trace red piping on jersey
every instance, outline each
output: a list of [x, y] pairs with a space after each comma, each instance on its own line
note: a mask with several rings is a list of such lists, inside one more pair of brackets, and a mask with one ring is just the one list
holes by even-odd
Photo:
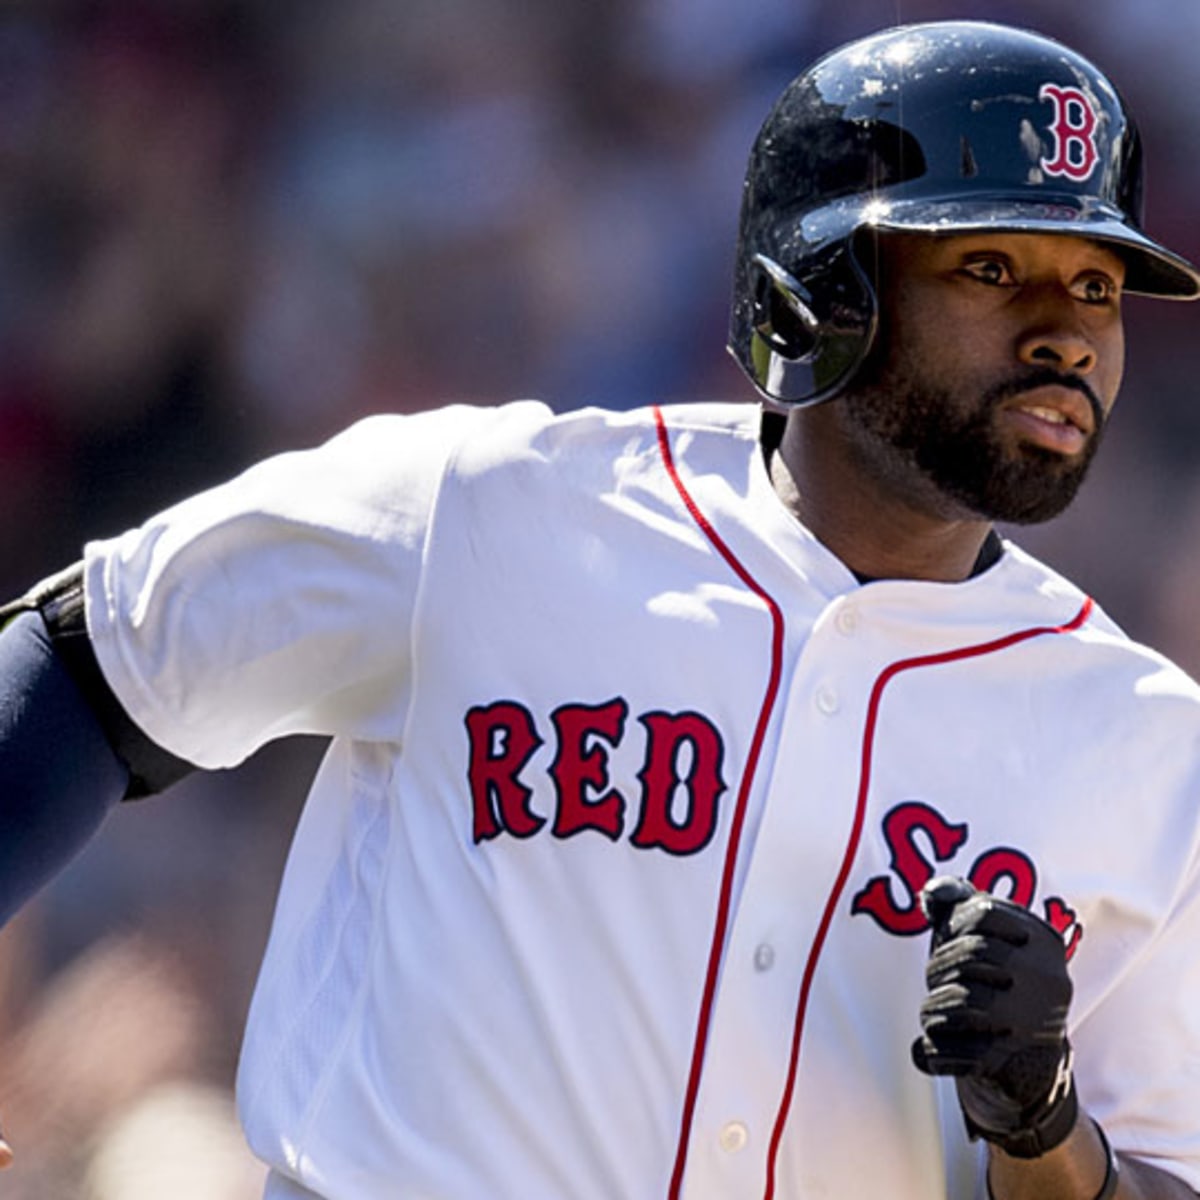
[[674, 463], [666, 424], [661, 409], [653, 408], [659, 447], [666, 471], [689, 514], [708, 540], [747, 588], [764, 603], [770, 613], [772, 625], [771, 661], [766, 689], [738, 790], [723, 867], [717, 910], [685, 1096], [676, 1156], [668, 1194], [669, 1200], [679, 1200], [720, 965], [727, 931], [734, 873], [737, 861], [747, 805], [767, 729], [778, 695], [782, 671], [784, 621], [780, 607], [749, 573], [724, 542], [690, 495]]
[[767, 1178], [764, 1200], [774, 1198], [777, 1156], [793, 1095], [808, 1000], [819, 956], [856, 856], [865, 818], [866, 801], [870, 783], [875, 734], [883, 693], [889, 683], [904, 671], [965, 660], [1004, 650], [1034, 637], [1070, 632], [1079, 628], [1088, 620], [1093, 608], [1092, 598], [1086, 598], [1079, 612], [1064, 625], [1029, 628], [992, 641], [949, 651], [901, 660], [888, 666], [877, 678], [871, 692], [864, 729], [858, 794], [850, 836], [842, 862], [810, 951], [803, 976], [797, 1007], [788, 1073], [768, 1151]]
[[[779, 690], [782, 671], [784, 621], [781, 608], [732, 553], [690, 495], [674, 463], [667, 427], [660, 407], [653, 408], [658, 443], [665, 470], [690, 516], [735, 574], [766, 605], [772, 620], [771, 663], [767, 685], [737, 796], [723, 868], [717, 912], [680, 1125], [679, 1139], [667, 1200], [679, 1200], [719, 972], [728, 925], [733, 881], [749, 794]], [[818, 961], [860, 845], [869, 790], [875, 734], [883, 693], [889, 683], [904, 671], [959, 661], [997, 652], [1038, 636], [1070, 632], [1082, 626], [1092, 613], [1093, 601], [1088, 597], [1075, 617], [1063, 625], [1029, 628], [986, 643], [898, 661], [880, 673], [871, 691], [864, 730], [858, 793], [848, 843], [808, 956], [799, 994], [787, 1076], [768, 1150], [765, 1200], [774, 1200], [778, 1152], [794, 1092], [807, 1005]]]

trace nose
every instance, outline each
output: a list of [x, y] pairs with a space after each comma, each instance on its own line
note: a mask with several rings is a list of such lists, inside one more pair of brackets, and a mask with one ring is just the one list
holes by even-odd
[[1088, 375], [1097, 365], [1096, 345], [1080, 322], [1076, 302], [1066, 289], [1045, 289], [1031, 309], [1029, 323], [1018, 339], [1018, 351], [1021, 361], [1030, 365], [1051, 367], [1081, 375]]

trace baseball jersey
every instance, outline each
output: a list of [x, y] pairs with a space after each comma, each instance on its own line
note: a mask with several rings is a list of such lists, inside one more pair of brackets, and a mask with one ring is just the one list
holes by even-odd
[[983, 1196], [981, 1144], [968, 1141], [951, 1082], [926, 1078], [910, 1064], [930, 938], [915, 895], [933, 874], [956, 874], [1031, 907], [1064, 935], [1075, 989], [1070, 1028], [1081, 1100], [1114, 1142], [1200, 1187], [1200, 691], [1180, 670], [1129, 639], [1076, 587], [1011, 544], [992, 568], [959, 585], [886, 579], [862, 585], [779, 501], [764, 467], [757, 405], [720, 404], [563, 414], [526, 402], [365, 419], [318, 449], [276, 457], [86, 553], [87, 618], [103, 673], [133, 718], [164, 748], [205, 768], [231, 767], [270, 739], [297, 732], [333, 737], [296, 830], [248, 1022], [237, 1084], [249, 1144], [273, 1168], [267, 1196], [355, 1200], [720, 1200], [752, 1198]]

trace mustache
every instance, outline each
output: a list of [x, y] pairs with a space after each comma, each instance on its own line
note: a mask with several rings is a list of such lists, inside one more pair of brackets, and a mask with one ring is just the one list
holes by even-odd
[[1071, 388], [1078, 391], [1088, 399], [1097, 432], [1102, 427], [1106, 419], [1103, 407], [1097, 395], [1086, 379], [1073, 373], [1060, 371], [1046, 366], [1030, 369], [990, 389], [986, 398], [992, 405], [1041, 387], [1052, 386]]

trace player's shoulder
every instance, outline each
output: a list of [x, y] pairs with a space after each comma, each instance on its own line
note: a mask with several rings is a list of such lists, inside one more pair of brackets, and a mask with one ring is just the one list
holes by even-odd
[[450, 403], [411, 412], [379, 412], [362, 417], [331, 438], [319, 450], [320, 459], [329, 469], [353, 468], [357, 487], [407, 488], [415, 477], [436, 483], [448, 479], [477, 480], [508, 468], [550, 457], [552, 448], [587, 429], [595, 430], [614, 423], [616, 415], [590, 409], [580, 413], [559, 413], [539, 400], [516, 400], [494, 405]]
[[1052, 613], [1078, 612], [1080, 619], [1067, 623], [1057, 643], [1073, 651], [1110, 681], [1124, 677], [1137, 695], [1172, 697], [1195, 709], [1196, 719], [1200, 723], [1200, 685], [1187, 670], [1157, 649], [1130, 633], [1106, 610], [1099, 599], [1089, 595], [1061, 573], [1006, 538], [997, 578], [1002, 586], [1038, 597]]
[[494, 445], [517, 445], [549, 439], [591, 438], [609, 433], [623, 434], [633, 431], [646, 431], [657, 437], [659, 429], [709, 431], [718, 434], [758, 438], [760, 407], [744, 401], [702, 401], [650, 404], [628, 408], [593, 405], [561, 409], [537, 398], [523, 398], [492, 405], [450, 403], [410, 412], [384, 412], [363, 416], [337, 437], [365, 441], [438, 433], [465, 444], [481, 438]]
[[518, 463], [555, 464], [597, 456], [605, 461], [659, 454], [664, 436], [710, 434], [717, 438], [758, 439], [758, 407], [744, 403], [700, 402], [642, 406], [628, 409], [589, 406], [560, 411], [538, 400], [517, 400], [464, 417], [458, 416], [460, 436], [453, 455], [453, 470], [460, 475], [474, 475]]
[[1024, 598], [1033, 616], [1036, 608], [1044, 608], [1049, 615], [1080, 611], [1086, 606], [1088, 619], [1077, 626], [1122, 642], [1129, 641], [1128, 636], [1097, 601], [1068, 577], [1006, 536], [1002, 541], [1003, 553], [996, 567], [979, 577], [985, 586], [1012, 599]]

